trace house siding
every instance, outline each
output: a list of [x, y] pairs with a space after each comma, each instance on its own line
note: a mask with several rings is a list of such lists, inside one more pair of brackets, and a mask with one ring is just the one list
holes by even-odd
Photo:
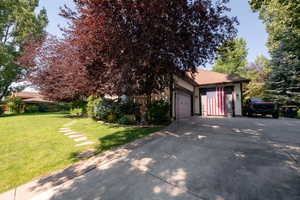
[[172, 99], [173, 104], [172, 107], [172, 118], [175, 119], [176, 117], [176, 95], [178, 92], [178, 90], [183, 91], [184, 91], [191, 94], [192, 96], [193, 101], [192, 104], [192, 109], [193, 109], [191, 114], [194, 114], [195, 112], [195, 102], [194, 98], [195, 94], [194, 94], [196, 89], [194, 85], [193, 85], [187, 81], [182, 79], [175, 75], [173, 77], [173, 81], [172, 88], [173, 86]]
[[[229, 83], [227, 84], [218, 84], [206, 86], [201, 86], [200, 88], [205, 89], [209, 88], [222, 87], [232, 86], [233, 88], [232, 94], [234, 103], [234, 112], [235, 116], [241, 116], [242, 114], [242, 101], [241, 84], [239, 83]], [[206, 95], [200, 94], [201, 101], [201, 105], [199, 105], [199, 109], [201, 106], [201, 115], [203, 116], [207, 116], [206, 105]], [[197, 113], [197, 109], [195, 109], [195, 113]], [[196, 91], [198, 90], [199, 92], [199, 87], [198, 89], [197, 87]], [[196, 100], [195, 101], [196, 103]]]
[[237, 116], [241, 116], [242, 114], [242, 105], [241, 101], [242, 103], [241, 99], [242, 97], [240, 83], [236, 83], [238, 84], [234, 84], [234, 95], [235, 111], [235, 115]]
[[200, 99], [199, 88], [197, 87], [195, 87], [194, 98], [194, 113], [199, 115], [200, 113]]
[[234, 102], [234, 112], [235, 116], [241, 116], [242, 114], [242, 96], [241, 83], [227, 83], [210, 85], [196, 86], [191, 83], [187, 80], [181, 78], [175, 75], [174, 74], [173, 79], [169, 89], [168, 89], [163, 93], [169, 95], [168, 98], [167, 98], [171, 105], [170, 106], [171, 110], [170, 111], [171, 117], [176, 120], [176, 94], [178, 94], [183, 91], [191, 95], [192, 99], [192, 114], [199, 114], [203, 116], [207, 116], [206, 107], [205, 102], [206, 104], [206, 95], [201, 93], [200, 94], [200, 89], [204, 89], [218, 87], [233, 87], [232, 95], [232, 99]]
[[179, 86], [190, 91], [190, 92], [194, 92], [194, 86], [188, 82], [182, 79], [175, 75], [174, 76], [174, 84]]

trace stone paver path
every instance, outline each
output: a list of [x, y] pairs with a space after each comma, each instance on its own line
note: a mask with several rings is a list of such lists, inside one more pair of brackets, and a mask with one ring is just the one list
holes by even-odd
[[81, 137], [73, 140], [76, 142], [78, 142], [87, 140], [87, 138], [85, 137]]
[[83, 146], [93, 144], [95, 142], [89, 142], [91, 141], [82, 143], [74, 145], [78, 147], [80, 146]]
[[75, 138], [82, 137], [84, 136], [80, 134], [76, 135], [71, 134], [73, 135], [68, 135], [69, 138]]
[[65, 128], [69, 126], [70, 126], [76, 122], [71, 122], [69, 123], [64, 125], [64, 127], [59, 129], [59, 132], [64, 134], [66, 137], [70, 137], [69, 138], [74, 140], [74, 141], [79, 144], [74, 145], [78, 147], [81, 146], [82, 146], [94, 144], [94, 142], [90, 141], [89, 141], [87, 137], [85, 137], [83, 133], [79, 133], [70, 129], [71, 128]]

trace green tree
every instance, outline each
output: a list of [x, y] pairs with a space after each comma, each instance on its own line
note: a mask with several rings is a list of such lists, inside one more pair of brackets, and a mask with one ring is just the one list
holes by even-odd
[[38, 6], [39, 0], [0, 0], [0, 99], [7, 95], [13, 89], [12, 84], [22, 78], [25, 73], [26, 73], [26, 69], [17, 64], [17, 58], [22, 54], [22, 50], [27, 41], [33, 38], [45, 36], [45, 32], [44, 30], [48, 22], [46, 11], [47, 10], [43, 9], [36, 15], [35, 11]]
[[213, 71], [223, 73], [234, 76], [244, 76], [246, 70], [248, 50], [246, 46], [247, 46], [245, 39], [241, 38], [238, 39], [230, 40], [226, 42], [225, 43], [218, 51], [219, 56], [218, 57], [216, 61], [216, 63], [213, 67]]
[[280, 43], [283, 42], [287, 44], [300, 54], [300, 25], [299, 21], [300, 17], [300, 0], [251, 0], [250, 4], [254, 12], [259, 12], [261, 18], [266, 25], [267, 31], [269, 33], [268, 46], [271, 52], [276, 49], [280, 47]]
[[284, 104], [300, 104], [300, 87], [299, 83], [300, 63], [300, 10], [300, 0], [251, 0], [250, 4], [254, 12], [259, 12], [261, 18], [266, 25], [269, 34], [268, 43], [268, 47], [272, 57], [271, 64], [271, 68], [272, 72], [267, 82], [268, 90], [269, 94], [275, 99]]
[[258, 56], [255, 61], [254, 63], [250, 63], [247, 67], [247, 71], [245, 77], [252, 81], [247, 85], [245, 92], [245, 99], [253, 97], [263, 98], [267, 98], [268, 96], [266, 92], [266, 81], [271, 72], [270, 61], [266, 57], [262, 56]]
[[268, 92], [271, 96], [279, 102], [283, 104], [295, 104], [300, 105], [300, 55], [295, 53], [294, 51], [289, 51], [290, 47], [286, 46], [282, 43], [280, 47], [272, 51], [272, 59], [271, 63], [272, 67], [272, 71], [267, 82]]

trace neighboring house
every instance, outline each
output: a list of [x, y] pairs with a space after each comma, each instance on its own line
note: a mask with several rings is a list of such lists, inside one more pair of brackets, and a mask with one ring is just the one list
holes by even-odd
[[169, 90], [169, 101], [171, 105], [171, 115], [173, 119], [179, 119], [186, 118], [193, 115], [212, 116], [242, 116], [242, 110], [243, 84], [249, 83], [249, 80], [242, 78], [229, 76], [225, 74], [204, 70], [199, 70], [194, 75], [188, 74], [185, 76], [174, 75], [172, 86]]
[[49, 104], [54, 103], [54, 102], [47, 100], [46, 100], [44, 96], [38, 93], [34, 92], [16, 92], [11, 95], [11, 98], [20, 98], [24, 103], [29, 104]]

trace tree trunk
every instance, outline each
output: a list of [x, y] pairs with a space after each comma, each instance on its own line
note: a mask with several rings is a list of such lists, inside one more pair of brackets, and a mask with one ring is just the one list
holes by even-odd
[[2, 100], [7, 94], [9, 86], [5, 86], [3, 91], [1, 92], [0, 93], [0, 101], [2, 101]]

